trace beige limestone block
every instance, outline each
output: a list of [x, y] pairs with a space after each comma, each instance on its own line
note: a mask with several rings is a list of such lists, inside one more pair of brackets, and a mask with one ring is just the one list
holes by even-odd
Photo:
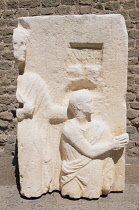
[[[15, 29], [13, 39], [14, 53], [19, 70], [19, 74], [17, 89], [17, 99], [19, 102], [19, 108], [17, 109], [18, 125], [18, 152], [21, 192], [25, 197], [37, 197], [49, 191], [57, 190], [61, 190], [63, 195], [68, 195], [71, 197], [78, 197], [82, 196], [90, 198], [94, 198], [99, 197], [101, 193], [108, 193], [111, 191], [120, 191], [124, 190], [125, 175], [124, 169], [125, 165], [124, 160], [124, 148], [115, 150], [113, 147], [108, 151], [108, 155], [100, 159], [97, 154], [95, 158], [86, 156], [93, 159], [88, 163], [92, 165], [92, 178], [90, 188], [85, 188], [86, 193], [81, 190], [77, 189], [77, 195], [73, 193], [73, 183], [69, 183], [68, 189], [64, 187], [62, 174], [63, 166], [63, 155], [66, 151], [61, 150], [65, 126], [70, 123], [76, 118], [69, 105], [69, 99], [74, 92], [84, 88], [88, 90], [93, 102], [93, 114], [90, 115], [90, 129], [94, 132], [91, 136], [95, 136], [95, 129], [101, 135], [104, 126], [104, 138], [99, 137], [101, 143], [114, 141], [115, 138], [125, 141], [124, 144], [128, 143], [128, 137], [126, 133], [126, 106], [125, 99], [127, 79], [127, 56], [128, 46], [127, 33], [124, 19], [120, 14], [114, 15], [87, 15], [55, 16], [25, 17], [17, 19], [19, 23], [17, 29]], [[110, 170], [111, 174], [107, 176], [99, 177], [100, 173], [105, 174]], [[93, 188], [96, 182], [98, 186], [98, 189]], [[88, 154], [79, 154], [84, 157]], [[73, 145], [73, 150], [78, 151]], [[105, 152], [102, 145], [102, 153]]]

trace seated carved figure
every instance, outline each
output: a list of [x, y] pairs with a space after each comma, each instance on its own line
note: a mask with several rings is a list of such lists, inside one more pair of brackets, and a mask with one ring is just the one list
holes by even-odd
[[110, 191], [114, 181], [114, 162], [111, 155], [114, 151], [123, 148], [128, 142], [128, 134], [123, 134], [114, 138], [113, 137], [107, 125], [103, 121], [91, 120], [91, 114], [93, 113], [92, 98], [90, 92], [87, 90], [79, 90], [74, 92], [71, 96], [69, 100], [69, 106], [72, 111], [74, 115], [74, 118], [67, 121], [64, 125], [62, 134], [61, 151], [62, 161], [61, 184], [61, 192], [63, 196], [67, 195], [73, 198], [87, 197], [88, 198], [98, 198], [102, 194], [108, 194]]

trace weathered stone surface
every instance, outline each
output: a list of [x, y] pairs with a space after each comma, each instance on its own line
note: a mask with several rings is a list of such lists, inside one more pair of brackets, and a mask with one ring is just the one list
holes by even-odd
[[98, 3], [98, 4], [95, 5], [95, 8], [101, 10], [105, 9], [104, 8], [104, 6], [103, 5]]
[[137, 65], [139, 62], [137, 56], [136, 58], [132, 57], [134, 58], [129, 58], [129, 65]]
[[[109, 1], [110, 0], [99, 0], [100, 3], [105, 3]], [[94, 0], [95, 3], [97, 3], [97, 0]]]
[[[139, 53], [138, 49], [129, 49], [129, 57], [139, 57]], [[138, 71], [138, 70], [137, 69], [137, 71]]]
[[0, 69], [3, 70], [9, 70], [11, 67], [11, 63], [5, 62], [0, 62]]
[[133, 75], [129, 76], [128, 77], [127, 83], [128, 85], [127, 90], [129, 91], [133, 91], [134, 89], [134, 83], [135, 79]]
[[91, 0], [79, 0], [79, 4], [84, 5], [91, 5]]
[[0, 96], [0, 100], [2, 104], [4, 104], [8, 105], [12, 102], [12, 98], [6, 95], [2, 95], [4, 96]]
[[2, 36], [4, 32], [4, 30], [2, 29], [0, 29], [0, 36]]
[[91, 10], [92, 9], [88, 6], [81, 6], [79, 10], [80, 10], [80, 14], [89, 14]]
[[137, 93], [139, 89], [139, 85], [135, 84], [134, 84], [132, 92], [136, 94]]
[[3, 54], [3, 58], [6, 60], [13, 60], [14, 58], [13, 53], [11, 52], [6, 52]]
[[15, 152], [15, 145], [14, 144], [10, 144], [6, 143], [5, 150], [5, 152], [10, 152], [11, 154], [14, 150]]
[[[18, 109], [19, 105], [18, 103], [14, 103], [16, 104], [12, 104], [8, 106], [8, 111], [12, 111], [13, 112], [14, 110], [14, 113], [17, 107]], [[15, 118], [14, 120], [16, 120]]]
[[130, 104], [131, 106], [131, 108], [135, 109], [139, 109], [139, 102], [134, 102]]
[[4, 1], [0, 1], [0, 6], [1, 10], [6, 8], [5, 7]]
[[136, 45], [138, 49], [139, 47], [139, 40], [136, 40]]
[[20, 0], [19, 3], [19, 7], [24, 8], [30, 8], [28, 7], [32, 8], [36, 7], [40, 5], [40, 1], [38, 0], [32, 0], [34, 1], [28, 0]]
[[129, 21], [126, 21], [126, 25], [128, 29], [134, 28], [134, 26], [131, 21], [127, 20]]
[[3, 39], [3, 41], [5, 44], [10, 43], [11, 43], [12, 39], [12, 36], [5, 36]]
[[134, 157], [139, 157], [139, 149], [136, 147], [133, 148], [129, 150], [128, 149], [129, 156]]
[[9, 135], [17, 135], [17, 131], [16, 130], [17, 126], [15, 126], [10, 129], [9, 130], [9, 125], [12, 125], [10, 124], [9, 124], [7, 129], [4, 130], [4, 134], [8, 136]]
[[129, 0], [125, 1], [125, 3], [123, 5], [124, 9], [128, 10], [131, 9], [135, 9], [135, 0]]
[[[139, 66], [129, 66], [128, 71], [129, 69], [129, 73], [134, 74], [139, 74]], [[135, 57], [137, 56], [136, 54]], [[134, 50], [134, 52], [135, 52], [135, 51]], [[137, 52], [137, 51], [136, 50], [136, 52]]]
[[[6, 78], [6, 77], [5, 75], [2, 79], [1, 77], [0, 85], [2, 86], [6, 86], [10, 85], [11, 81]], [[4, 91], [3, 94], [5, 94]], [[2, 91], [2, 90], [1, 89], [1, 91]]]
[[61, 3], [65, 5], [74, 5], [74, 0], [62, 0]]
[[1, 75], [0, 73], [0, 79], [4, 79], [2, 78], [7, 76], [4, 74], [8, 72], [6, 71], [0, 71]]
[[60, 0], [42, 0], [42, 6], [49, 7], [55, 7], [59, 5], [60, 4]]
[[132, 39], [139, 39], [139, 30], [130, 30], [129, 33], [129, 37]]
[[137, 118], [136, 118], [131, 121], [133, 125], [139, 125], [139, 117]]
[[5, 111], [9, 110], [8, 109], [7, 105], [1, 104], [0, 105], [0, 112]]
[[139, 19], [139, 10], [135, 10], [137, 9], [130, 11], [129, 10], [129, 15], [132, 21], [138, 21]]
[[[137, 29], [139, 29], [139, 23], [137, 23], [136, 26]], [[137, 41], [138, 41], [138, 40], [137, 39]]]
[[[0, 90], [0, 95], [9, 94], [9, 95], [14, 94], [15, 94], [15, 87], [1, 87]], [[10, 83], [9, 79], [7, 83], [4, 83], [4, 85], [6, 85], [10, 84]], [[1, 84], [2, 84], [2, 83], [1, 82]]]
[[4, 36], [8, 35], [12, 35], [13, 33], [13, 29], [8, 28], [4, 30], [3, 34]]
[[2, 135], [0, 135], [0, 146], [4, 146], [6, 142], [6, 136]]
[[[62, 189], [62, 194], [75, 198], [83, 196], [89, 198], [98, 198], [102, 193], [107, 194], [111, 191], [120, 191], [124, 189], [124, 162], [123, 149], [119, 150], [119, 148], [124, 147], [128, 140], [128, 136], [126, 133], [126, 112], [125, 99], [127, 78], [127, 34], [124, 20], [121, 15], [90, 15], [76, 16], [72, 15], [70, 16], [32, 17], [20, 18], [18, 27], [14, 32], [13, 45], [14, 43], [14, 52], [17, 62], [20, 62], [19, 69], [22, 73], [18, 78], [17, 91], [16, 95], [19, 103], [19, 108], [17, 109], [18, 127], [18, 153], [20, 176], [21, 194], [27, 197], [38, 197], [42, 194], [48, 191], [58, 190]], [[90, 100], [85, 102], [82, 108], [79, 100], [78, 106], [79, 116], [86, 116], [87, 121], [83, 124], [77, 120], [78, 116], [74, 112], [74, 106], [68, 106], [70, 97], [72, 93], [81, 89], [87, 89], [93, 99], [94, 107], [92, 118], [89, 123], [88, 117], [91, 118], [91, 109]], [[69, 143], [70, 149], [65, 148], [61, 149], [62, 133], [66, 135], [62, 127], [71, 122], [73, 135], [70, 135], [70, 139], [76, 144]], [[86, 145], [89, 144], [87, 154], [81, 151], [76, 145], [78, 138], [80, 141], [80, 134]], [[76, 175], [86, 179], [82, 190], [75, 179]], [[53, 7], [59, 1], [42, 1], [43, 6]], [[70, 154], [70, 158], [75, 153], [73, 160], [69, 159], [69, 163], [65, 158], [65, 154]], [[112, 2], [112, 9], [119, 8], [116, 2]], [[61, 8], [73, 8], [69, 6], [58, 6], [56, 12]], [[12, 127], [16, 124], [11, 124], [7, 126], [12, 132]], [[103, 155], [107, 150], [110, 153], [105, 158]], [[88, 94], [81, 94], [81, 96], [88, 97]], [[76, 136], [76, 131], [79, 125], [79, 131]], [[69, 120], [67, 120], [67, 107], [68, 109], [68, 116]], [[83, 145], [78, 142], [79, 147]], [[94, 154], [89, 155], [92, 150]], [[61, 171], [68, 174], [61, 174]], [[105, 134], [102, 139], [101, 134]], [[82, 184], [80, 178], [78, 182]], [[72, 184], [68, 188], [67, 184]], [[91, 190], [87, 189], [90, 185]], [[105, 174], [102, 178], [101, 174]], [[101, 158], [97, 156], [102, 155]], [[87, 177], [89, 173], [90, 178]]]
[[40, 9], [39, 8], [35, 9], [37, 8], [32, 8], [28, 10], [29, 12], [29, 16], [36, 16], [40, 14]]
[[[129, 40], [128, 44], [129, 48], [135, 47], [135, 43], [136, 45], [135, 40]], [[131, 55], [131, 57], [132, 57], [132, 56]], [[130, 57], [129, 58], [130, 60]]]
[[136, 147], [135, 146], [135, 141], [129, 141], [128, 148], [128, 149]]
[[18, 9], [16, 15], [16, 17], [19, 17], [24, 16], [24, 17], [29, 15], [28, 10], [24, 9]]
[[[8, 79], [17, 79], [18, 73], [16, 69], [13, 69], [12, 73], [9, 69], [7, 72], [7, 75], [6, 75]], [[9, 86], [12, 88], [13, 87], [14, 89], [14, 86]]]
[[134, 93], [131, 93], [129, 91], [126, 95], [126, 100], [129, 101], [134, 101], [134, 100], [136, 97]]
[[55, 13], [55, 7], [49, 7], [45, 8], [42, 8], [41, 10], [41, 14], [44, 15], [51, 15]]
[[137, 131], [135, 127], [131, 126], [127, 126], [127, 131], [129, 134], [133, 134]]
[[130, 126], [131, 124], [131, 122], [128, 118], [127, 120], [127, 126]]
[[0, 45], [0, 51], [4, 50], [4, 46]]
[[1, 112], [0, 115], [0, 119], [5, 119], [3, 120], [11, 121], [13, 117], [12, 113], [8, 112]]
[[122, 17], [123, 15], [125, 19], [128, 19], [129, 13], [128, 11], [124, 10], [119, 10], [118, 13], [122, 15]]
[[115, 10], [119, 10], [120, 8], [120, 6], [118, 2], [108, 2], [107, 4], [106, 2], [105, 9], [108, 10], [113, 10], [111, 11]]
[[135, 78], [135, 82], [138, 86], [139, 84], [139, 76], [138, 74]]
[[62, 5], [60, 6], [55, 8], [55, 13], [58, 15], [64, 15], [75, 14], [75, 7], [71, 7], [67, 5], [68, 6]]
[[6, 22], [8, 27], [17, 27], [17, 20], [15, 19], [11, 19], [13, 20], [7, 20]]
[[133, 119], [137, 117], [138, 115], [137, 111], [133, 109], [129, 109], [127, 112], [127, 118], [129, 119]]
[[4, 19], [7, 18], [13, 18], [14, 14], [14, 12], [10, 10], [6, 10], [3, 15]]
[[136, 99], [139, 103], [139, 90], [136, 95]]
[[0, 119], [0, 126], [2, 129], [6, 129], [8, 126], [8, 122]]
[[137, 133], [133, 134], [130, 134], [130, 139], [131, 141], [135, 141], [139, 142], [139, 134]]
[[11, 0], [7, 2], [7, 8], [10, 9], [17, 9], [18, 7], [18, 1], [16, 0]]
[[136, 3], [137, 8], [139, 8], [139, 0], [137, 0]]
[[16, 136], [8, 136], [7, 138], [7, 142], [10, 144], [12, 144], [16, 142]]

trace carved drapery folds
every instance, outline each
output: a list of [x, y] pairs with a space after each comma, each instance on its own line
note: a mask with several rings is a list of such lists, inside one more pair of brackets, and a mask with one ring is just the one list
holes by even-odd
[[124, 150], [125, 146], [128, 142], [128, 136], [126, 133], [126, 111], [125, 100], [126, 86], [127, 64], [127, 34], [123, 17], [120, 15], [92, 15], [76, 16], [72, 15], [70, 16], [52, 16], [18, 18], [19, 23], [18, 27], [14, 30], [13, 41], [15, 60], [19, 70], [16, 96], [19, 104], [16, 114], [18, 119], [18, 153], [21, 194], [27, 197], [38, 197], [47, 192], [51, 192], [54, 190], [60, 190], [63, 196], [68, 195], [69, 197], [76, 198], [84, 197], [89, 198], [97, 198], [102, 194], [107, 194], [111, 191], [120, 191], [124, 190]]
[[119, 150], [123, 148], [128, 142], [128, 134], [123, 134], [114, 138], [107, 125], [101, 120], [90, 119], [93, 112], [92, 98], [90, 93], [86, 90], [78, 90], [73, 93], [70, 98], [69, 103], [73, 113], [74, 114], [74, 118], [67, 121], [64, 125], [62, 135], [62, 146], [61, 150], [62, 158], [62, 168], [61, 187], [62, 195], [68, 195], [73, 198], [87, 197], [88, 198], [97, 198], [103, 194], [108, 194], [111, 190], [114, 183], [115, 169], [113, 156], [114, 150]]

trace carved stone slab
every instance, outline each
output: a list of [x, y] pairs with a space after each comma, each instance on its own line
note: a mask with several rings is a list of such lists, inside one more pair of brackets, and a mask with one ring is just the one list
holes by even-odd
[[[127, 33], [124, 18], [118, 14], [116, 15], [86, 15], [25, 17], [18, 19], [18, 27], [14, 30], [13, 41], [15, 59], [19, 69], [19, 73], [17, 89], [17, 99], [19, 103], [19, 108], [17, 109], [18, 125], [18, 154], [21, 190], [21, 194], [27, 197], [38, 197], [49, 191], [57, 190], [61, 190], [62, 195], [68, 195], [74, 198], [84, 197], [93, 198], [98, 198], [102, 193], [107, 194], [111, 191], [124, 191], [125, 173], [124, 146], [128, 141], [128, 137], [126, 133], [126, 105], [125, 101], [127, 77]], [[93, 100], [93, 113], [85, 110], [88, 105], [79, 105], [86, 100]], [[86, 147], [86, 152], [80, 148], [82, 140], [91, 146]], [[71, 98], [75, 99], [76, 103], [72, 102]], [[92, 148], [96, 148], [96, 154]], [[80, 143], [77, 145], [77, 138]]]

